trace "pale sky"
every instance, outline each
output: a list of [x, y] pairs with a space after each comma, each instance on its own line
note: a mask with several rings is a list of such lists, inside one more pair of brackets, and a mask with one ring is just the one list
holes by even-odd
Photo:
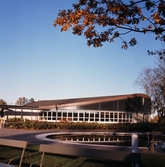
[[140, 89], [134, 86], [134, 83], [142, 68], [153, 66], [154, 57], [147, 55], [147, 49], [153, 50], [161, 48], [161, 44], [157, 41], [154, 40], [154, 36], [151, 34], [146, 35], [140, 34], [132, 34], [128, 37], [137, 37], [138, 45], [127, 50], [128, 51], [121, 49], [121, 44], [120, 40], [117, 40], [113, 43], [106, 43], [103, 47], [99, 48], [87, 47], [85, 36], [76, 36], [71, 33], [71, 31], [60, 33], [60, 27], [54, 28], [52, 25], [57, 15], [59, 10], [72, 8], [72, 3], [79, 1], [77, 0], [0, 0], [0, 99], [4, 100], [9, 104], [14, 104], [19, 97], [34, 98], [34, 100], [43, 100], [56, 99], [75, 98], [99, 96], [106, 96], [139, 93], [143, 93]]

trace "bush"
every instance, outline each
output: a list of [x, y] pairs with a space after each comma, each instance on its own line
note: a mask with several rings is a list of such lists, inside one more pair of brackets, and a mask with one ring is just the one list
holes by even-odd
[[156, 130], [157, 131], [162, 131], [164, 134], [165, 130], [165, 124], [151, 123], [132, 123], [134, 124], [126, 123], [120, 123], [116, 124], [106, 123], [99, 123], [95, 122], [91, 123], [83, 122], [70, 122], [66, 121], [56, 122], [49, 122], [37, 121], [25, 120], [18, 118], [11, 118], [5, 123], [5, 127], [7, 128], [24, 129], [69, 129], [74, 130], [78, 129], [85, 130], [108, 130], [125, 131], [136, 132], [148, 132]]

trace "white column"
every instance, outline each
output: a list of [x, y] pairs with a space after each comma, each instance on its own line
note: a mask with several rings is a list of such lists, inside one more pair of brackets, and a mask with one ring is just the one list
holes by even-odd
[[66, 118], [68, 122], [68, 111], [66, 111]]
[[99, 124], [100, 122], [100, 118], [101, 112], [99, 110]]
[[[136, 134], [132, 134], [132, 153], [138, 153], [138, 135]], [[133, 167], [139, 167], [139, 164], [132, 164]]]
[[49, 111], [51, 112], [51, 120], [53, 120], [53, 111]]
[[133, 134], [132, 137], [132, 151], [133, 153], [137, 153], [138, 151], [138, 135], [137, 134]]
[[42, 120], [45, 120], [44, 115], [44, 111], [42, 114]]
[[56, 108], [56, 123], [58, 119], [58, 110]]
[[95, 116], [96, 112], [94, 110], [94, 123], [95, 121]]
[[74, 112], [72, 110], [72, 121], [74, 121]]
[[78, 116], [77, 120], [79, 123], [79, 110], [77, 113], [77, 118]]
[[31, 119], [32, 121], [33, 110], [31, 108]]
[[48, 110], [47, 113], [47, 119], [45, 120], [48, 120]]
[[85, 121], [85, 110], [83, 113], [83, 121]]

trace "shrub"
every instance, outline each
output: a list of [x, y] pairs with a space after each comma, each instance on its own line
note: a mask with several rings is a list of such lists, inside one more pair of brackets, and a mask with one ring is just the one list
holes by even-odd
[[28, 119], [24, 120], [19, 118], [11, 118], [5, 123], [5, 127], [10, 128], [22, 129], [20, 128], [29, 129], [72, 129], [70, 130], [79, 129], [86, 130], [90, 129], [91, 130], [112, 130], [121, 131], [142, 132], [142, 131], [146, 132], [155, 131], [153, 130], [165, 132], [165, 124], [151, 123], [132, 123], [134, 124], [126, 123], [121, 123], [117, 124], [105, 123], [104, 124], [95, 122], [91, 123], [83, 122], [69, 122], [65, 120], [64, 122], [64, 120], [60, 122], [52, 122], [27, 120]]

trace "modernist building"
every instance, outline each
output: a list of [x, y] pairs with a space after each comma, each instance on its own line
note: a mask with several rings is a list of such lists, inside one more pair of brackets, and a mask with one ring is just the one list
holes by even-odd
[[143, 94], [129, 94], [127, 95], [105, 96], [100, 97], [78, 98], [70, 99], [50, 100], [46, 100], [30, 103], [24, 106], [15, 106], [15, 109], [13, 110], [14, 106], [4, 114], [8, 117], [7, 118], [15, 116], [16, 117], [20, 116], [24, 118], [27, 118], [32, 120], [36, 120], [54, 122], [66, 121], [75, 122], [87, 122], [110, 123], [126, 123], [149, 122], [150, 120], [151, 108], [150, 99], [147, 95]]

